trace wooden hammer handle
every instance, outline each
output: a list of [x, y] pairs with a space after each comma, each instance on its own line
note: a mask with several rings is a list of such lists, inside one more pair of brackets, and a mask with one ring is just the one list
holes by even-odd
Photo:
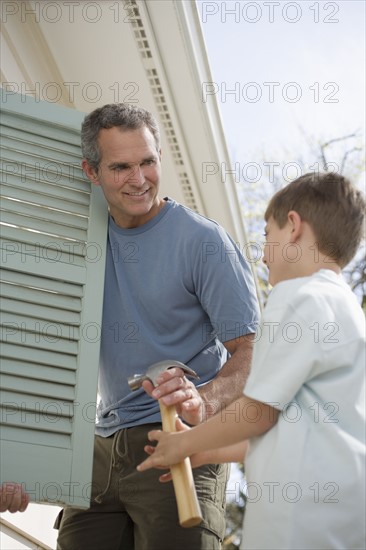
[[[197, 497], [194, 482], [191, 466], [189, 458], [186, 458], [183, 462], [174, 465], [170, 468], [176, 497], [179, 518], [179, 522], [182, 527], [191, 527], [199, 524], [203, 520], [200, 507]], [[159, 402], [162, 420], [163, 431], [170, 432], [177, 432], [176, 425], [177, 414], [174, 406], [167, 406], [160, 400]]]

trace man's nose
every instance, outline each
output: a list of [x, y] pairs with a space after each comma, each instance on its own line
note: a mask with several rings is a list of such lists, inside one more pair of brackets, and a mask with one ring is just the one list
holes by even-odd
[[132, 167], [131, 172], [128, 179], [130, 183], [132, 183], [135, 185], [143, 185], [145, 182], [145, 178], [143, 168], [139, 165]]

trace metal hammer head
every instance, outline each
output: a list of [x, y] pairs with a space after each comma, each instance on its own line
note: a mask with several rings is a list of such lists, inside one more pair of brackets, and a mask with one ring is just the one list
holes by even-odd
[[164, 371], [170, 368], [177, 367], [183, 370], [186, 375], [191, 377], [195, 379], [199, 379], [199, 377], [194, 370], [188, 367], [184, 364], [178, 361], [170, 360], [166, 360], [155, 363], [148, 368], [145, 374], [137, 374], [133, 376], [128, 378], [128, 383], [131, 390], [136, 390], [140, 388], [144, 380], [150, 380], [156, 387], [156, 380], [159, 375]]

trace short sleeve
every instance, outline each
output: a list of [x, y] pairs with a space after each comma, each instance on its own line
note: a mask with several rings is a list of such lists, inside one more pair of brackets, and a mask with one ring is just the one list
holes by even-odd
[[214, 332], [222, 343], [231, 340], [246, 334], [257, 332], [259, 320], [259, 309], [256, 294], [256, 290], [252, 273], [250, 266], [236, 244], [219, 225], [209, 232], [206, 240], [201, 242], [194, 261], [193, 272], [195, 290], [203, 308], [210, 319]]
[[301, 387], [312, 377], [322, 359], [322, 346], [314, 337], [314, 328], [309, 314], [315, 306], [310, 296], [299, 304], [292, 304], [286, 307], [286, 296], [281, 293], [276, 296], [270, 297], [260, 326], [256, 336], [251, 372], [244, 390], [245, 395], [259, 401], [269, 403], [274, 407], [281, 410], [294, 399]]

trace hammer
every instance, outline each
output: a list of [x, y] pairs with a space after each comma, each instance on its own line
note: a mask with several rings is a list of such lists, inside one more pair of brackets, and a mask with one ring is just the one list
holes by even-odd
[[[199, 524], [203, 519], [196, 493], [190, 461], [188, 457], [182, 462], [174, 465], [170, 467], [176, 498], [179, 518], [179, 522], [182, 527], [192, 527]], [[199, 379], [198, 375], [191, 369], [182, 363], [174, 360], [166, 360], [155, 363], [149, 367], [144, 375], [137, 374], [127, 379], [131, 390], [136, 390], [140, 388], [144, 380], [149, 380], [156, 386], [156, 379], [162, 372], [170, 368], [178, 367], [184, 371], [186, 375]], [[175, 432], [177, 415], [175, 406], [166, 406], [160, 398], [159, 403], [162, 421], [163, 430], [167, 432]]]

